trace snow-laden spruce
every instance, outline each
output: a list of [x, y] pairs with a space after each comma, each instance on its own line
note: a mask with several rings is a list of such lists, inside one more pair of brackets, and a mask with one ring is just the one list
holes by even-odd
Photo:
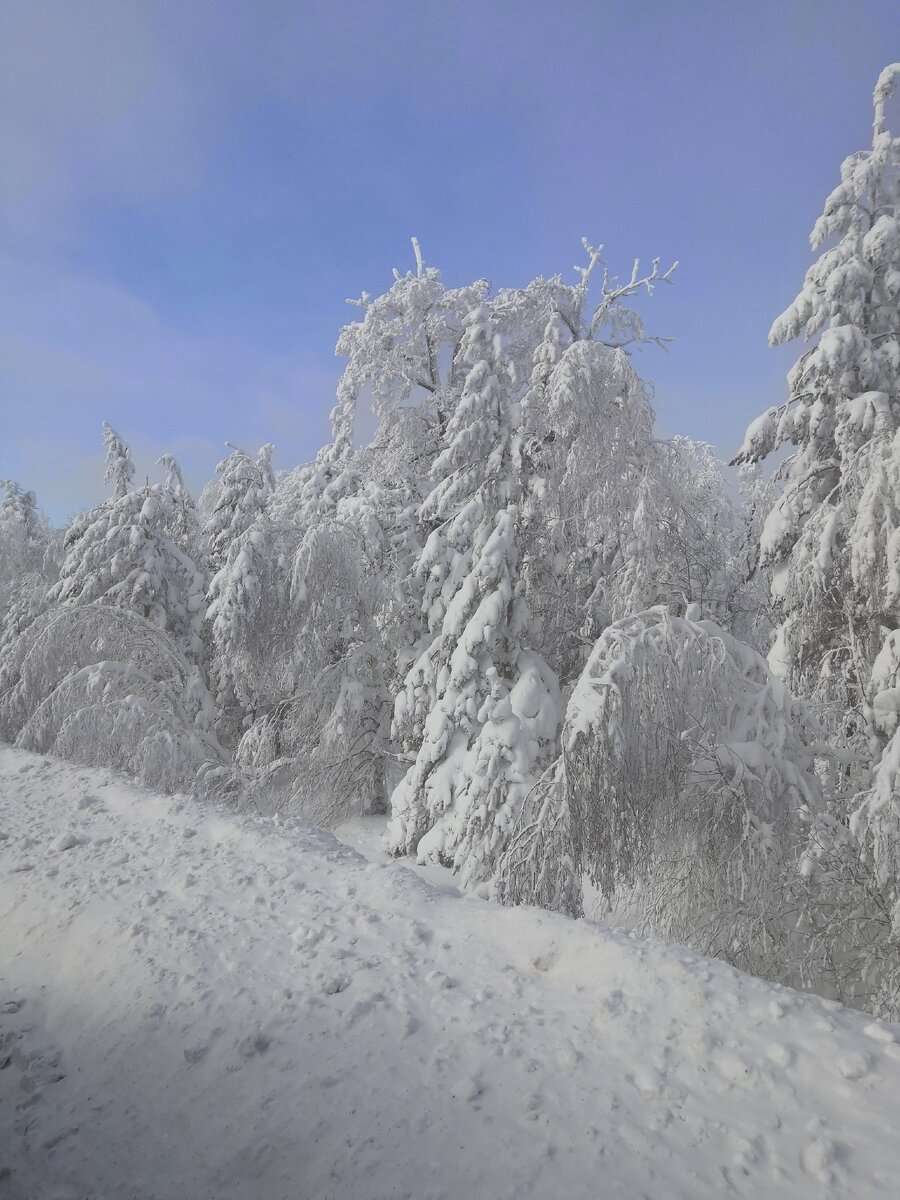
[[24, 489], [14, 480], [4, 480], [0, 484], [6, 493], [0, 505], [0, 544], [5, 558], [3, 574], [4, 580], [8, 581], [18, 574], [24, 574], [40, 569], [48, 542], [48, 523], [38, 508], [35, 493]]
[[59, 539], [38, 507], [35, 492], [24, 489], [16, 480], [2, 480], [0, 484], [5, 493], [0, 506], [0, 623], [6, 617], [12, 606], [26, 611], [37, 603], [48, 585], [56, 577]]
[[884, 127], [884, 105], [900, 76], [900, 63], [884, 70], [875, 93], [876, 115], [872, 149], [849, 156], [841, 166], [841, 182], [828, 198], [809, 240], [823, 252], [807, 272], [801, 293], [773, 325], [769, 340], [775, 345], [802, 336], [815, 341], [788, 374], [789, 399], [751, 424], [738, 458], [756, 462], [787, 442], [798, 448], [782, 469], [787, 483], [765, 523], [761, 538], [762, 558], [774, 568], [774, 592], [782, 618], [770, 661], [783, 676], [833, 705], [835, 728], [843, 723], [848, 739], [867, 734], [859, 715], [870, 715], [870, 676], [885, 628], [891, 629], [900, 610], [900, 518], [896, 436], [900, 420], [900, 140]]
[[267, 443], [261, 447], [254, 460], [246, 451], [233, 446], [229, 455], [217, 464], [216, 470], [219, 477], [214, 506], [204, 526], [210, 573], [214, 575], [223, 565], [232, 545], [253, 523], [264, 509], [274, 483], [271, 462], [274, 445]]
[[202, 630], [206, 610], [205, 581], [196, 563], [176, 543], [170, 533], [184, 530], [186, 502], [179, 472], [169, 461], [165, 482], [128, 490], [130, 457], [120, 438], [107, 426], [107, 481], [113, 482], [114, 496], [96, 508], [76, 518], [66, 533], [59, 581], [49, 595], [51, 603], [74, 604], [102, 603], [128, 608], [171, 635], [182, 651], [197, 662], [202, 654]]
[[418, 716], [426, 712], [415, 761], [393, 794], [389, 840], [395, 852], [416, 851], [421, 859], [453, 862], [466, 884], [490, 879], [510, 824], [552, 750], [558, 722], [556, 678], [543, 659], [527, 647], [528, 614], [518, 579], [517, 532], [521, 489], [515, 465], [521, 412], [512, 392], [509, 370], [487, 308], [479, 306], [467, 316], [457, 361], [467, 371], [459, 402], [445, 430], [445, 446], [435, 463], [436, 484], [421, 508], [422, 519], [434, 525], [416, 568], [425, 585], [425, 603], [433, 640], [410, 670], [394, 716], [399, 738], [409, 746], [418, 732]]
[[106, 454], [106, 470], [103, 482], [112, 485], [113, 497], [120, 500], [131, 490], [135, 473], [135, 469], [130, 449], [121, 436], [108, 422], [104, 421], [103, 425]]
[[751, 424], [739, 458], [755, 462], [788, 441], [798, 448], [782, 469], [787, 481], [761, 532], [761, 555], [773, 572], [773, 595], [779, 614], [778, 634], [769, 657], [774, 668], [815, 703], [844, 753], [831, 783], [832, 810], [813, 825], [804, 872], [810, 886], [805, 919], [815, 935], [816, 959], [809, 972], [827, 976], [839, 994], [894, 1014], [900, 1012], [897, 939], [900, 934], [900, 808], [897, 789], [900, 742], [897, 738], [900, 602], [900, 140], [887, 128], [885, 108], [900, 79], [900, 63], [883, 70], [876, 88], [872, 149], [851, 155], [842, 164], [841, 177], [811, 235], [812, 246], [823, 251], [809, 269], [800, 295], [772, 327], [773, 344], [802, 336], [815, 340], [789, 374], [789, 399]]

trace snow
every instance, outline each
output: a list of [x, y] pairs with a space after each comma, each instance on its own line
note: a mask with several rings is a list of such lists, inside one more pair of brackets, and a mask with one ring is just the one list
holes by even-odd
[[683, 949], [532, 909], [504, 909], [429, 882], [372, 847], [384, 824], [357, 820], [343, 831], [365, 854], [308, 825], [232, 815], [183, 797], [157, 797], [109, 773], [0, 748], [0, 1039], [0, 1193], [12, 1200], [200, 1200], [325, 1200], [393, 1198], [609, 1197], [893, 1197], [900, 1160], [894, 1126], [900, 1094], [900, 1030], [817, 998], [763, 983]]

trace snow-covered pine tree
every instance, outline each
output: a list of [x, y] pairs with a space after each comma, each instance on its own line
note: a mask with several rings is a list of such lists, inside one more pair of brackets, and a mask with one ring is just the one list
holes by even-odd
[[[0, 505], [0, 623], [28, 576], [43, 578], [46, 557], [50, 556], [53, 540], [46, 519], [38, 508], [34, 492], [25, 490], [15, 480], [2, 480], [0, 484], [6, 493]], [[52, 573], [52, 564], [46, 564]]]
[[265, 508], [274, 486], [274, 478], [271, 463], [274, 446], [269, 442], [260, 448], [254, 460], [245, 450], [231, 446], [231, 453], [216, 466], [219, 484], [214, 508], [207, 520], [203, 531], [208, 550], [208, 565], [211, 576], [216, 574], [225, 563], [230, 547], [256, 520]]
[[114, 486], [113, 498], [75, 519], [64, 537], [64, 554], [59, 580], [49, 592], [49, 602], [80, 605], [98, 603], [130, 609], [167, 633], [192, 660], [199, 663], [203, 656], [202, 627], [205, 611], [205, 582], [196, 564], [177, 546], [166, 531], [178, 502], [175, 493], [165, 485], [147, 485], [136, 490], [122, 492], [131, 458], [126, 446], [107, 426], [108, 467], [107, 478]]
[[226, 742], [235, 743], [245, 727], [283, 693], [285, 658], [289, 656], [283, 645], [291, 635], [284, 627], [287, 584], [283, 552], [267, 513], [262, 511], [254, 522], [229, 544], [224, 563], [209, 582], [207, 615], [212, 642], [211, 680], [216, 700], [216, 728]]
[[831, 726], [865, 754], [866, 739], [877, 733], [872, 724], [871, 672], [885, 633], [900, 624], [900, 593], [894, 584], [900, 564], [900, 513], [897, 430], [900, 423], [900, 140], [885, 127], [885, 106], [900, 76], [900, 63], [882, 71], [876, 89], [872, 149], [849, 156], [842, 165], [840, 178], [811, 234], [812, 247], [823, 251], [807, 272], [801, 293], [771, 328], [770, 341], [775, 345], [802, 336], [817, 339], [788, 374], [789, 399], [751, 424], [736, 461], [756, 462], [787, 442], [798, 448], [782, 468], [786, 483], [761, 532], [762, 560], [773, 569], [773, 593], [781, 621], [769, 661], [802, 693], [816, 697], [830, 713]]
[[434, 466], [435, 485], [420, 513], [434, 527], [420, 555], [416, 571], [425, 584], [424, 604], [433, 640], [411, 667], [395, 709], [395, 733], [409, 752], [421, 738], [414, 761], [393, 794], [389, 841], [392, 851], [453, 863], [466, 885], [490, 879], [508, 827], [552, 748], [558, 724], [558, 691], [553, 673], [542, 659], [525, 647], [529, 616], [518, 585], [516, 536], [520, 490], [514, 462], [520, 415], [488, 310], [483, 304], [468, 314], [457, 360], [466, 380], [445, 432], [445, 446]]
[[181, 551], [198, 564], [205, 560], [205, 550], [197, 506], [185, 483], [181, 469], [173, 454], [165, 453], [157, 461], [157, 465], [162, 466], [165, 472], [162, 488], [171, 495], [171, 502], [168, 506], [166, 531]]
[[21, 488], [15, 481], [10, 480], [0, 484], [7, 492], [0, 507], [0, 665], [30, 625], [47, 607], [47, 590], [57, 581], [62, 540], [61, 531], [52, 530], [38, 507], [34, 493]]
[[30, 749], [125, 771], [154, 787], [175, 791], [188, 787], [234, 793], [236, 779], [211, 730], [213, 707], [203, 673], [201, 628], [205, 609], [204, 582], [194, 562], [176, 545], [168, 531], [181, 529], [188, 502], [174, 459], [167, 462], [167, 482], [130, 490], [134, 472], [128, 447], [106, 424], [107, 474], [114, 495], [97, 508], [77, 518], [66, 533], [60, 579], [48, 590], [43, 583], [44, 601], [13, 628], [8, 620], [0, 644], [0, 735]]
[[763, 415], [749, 428], [738, 460], [756, 462], [787, 441], [798, 447], [783, 469], [787, 484], [763, 526], [761, 556], [773, 569], [773, 594], [780, 623], [769, 662], [815, 701], [845, 751], [830, 810], [813, 823], [804, 860], [805, 922], [808, 932], [807, 980], [821, 988], [824, 979], [837, 995], [893, 1017], [900, 1013], [900, 975], [895, 951], [900, 930], [900, 805], [897, 800], [900, 741], [897, 734], [900, 608], [900, 140], [887, 127], [886, 107], [900, 80], [900, 63], [882, 71], [875, 90], [872, 148], [849, 156], [841, 166], [841, 183], [830, 195], [811, 235], [812, 246], [823, 251], [808, 271], [801, 294], [772, 327], [771, 340], [777, 344], [801, 335], [816, 341], [789, 373], [789, 401]]
[[[642, 278], [636, 262], [629, 280], [621, 285], [603, 269], [599, 303], [586, 309], [591, 275], [602, 262], [601, 248], [584, 243], [589, 258], [573, 287], [554, 277], [478, 299], [492, 326], [489, 337], [469, 315], [463, 337], [453, 351], [444, 393], [443, 448], [431, 470], [432, 488], [420, 511], [426, 541], [414, 574], [430, 633], [410, 669], [396, 706], [394, 729], [403, 753], [417, 759], [394, 794], [390, 841], [397, 854], [414, 850], [455, 863], [468, 883], [491, 876], [510, 821], [537, 770], [552, 756], [558, 709], [556, 675], [538, 651], [548, 646], [556, 665], [566, 652], [580, 669], [582, 647], [571, 645], [570, 611], [581, 612], [569, 567], [575, 561], [590, 580], [588, 596], [597, 590], [594, 530], [586, 520], [582, 531], [563, 527], [570, 514], [560, 491], [580, 476], [567, 448], [577, 435], [586, 446], [599, 424], [595, 399], [600, 392], [613, 421], [645, 427], [641, 450], [651, 443], [652, 413], [623, 348], [649, 340], [639, 316], [623, 303], [634, 294], [670, 277], [657, 264]], [[566, 365], [587, 381], [580, 410], [561, 385], [558, 412], [550, 412], [553, 381]], [[486, 623], [486, 654], [456, 653], [453, 646], [479, 643], [478, 611], [490, 588], [502, 615]], [[614, 478], [641, 456], [615, 455], [614, 438], [596, 437]], [[526, 692], [542, 694], [536, 706], [524, 705], [507, 720], [505, 688], [516, 708]], [[512, 761], [516, 730], [527, 748], [528, 771]], [[507, 742], [503, 755], [487, 750], [502, 724]], [[529, 619], [525, 590], [540, 610], [536, 623]], [[555, 572], [551, 597], [544, 604], [542, 583]], [[593, 459], [591, 485], [604, 474]], [[629, 405], [631, 384], [643, 403]], [[484, 789], [464, 780], [484, 775]], [[454, 776], [453, 759], [463, 762], [462, 775]], [[629, 521], [627, 504], [615, 520]], [[502, 337], [502, 364], [494, 340]], [[591, 484], [582, 485], [585, 503]]]
[[40, 567], [48, 536], [47, 522], [38, 508], [35, 493], [24, 489], [14, 480], [0, 480], [0, 486], [6, 492], [0, 507], [0, 538], [4, 544], [15, 544], [22, 557], [22, 571], [33, 570]]
[[135, 473], [134, 463], [128, 446], [108, 422], [104, 421], [103, 425], [106, 454], [106, 470], [104, 482], [112, 485], [114, 498], [118, 499], [126, 495], [131, 489]]
[[[614, 615], [629, 610], [622, 597], [625, 574], [639, 569], [641, 540], [634, 537], [634, 518], [640, 485], [650, 475], [661, 483], [665, 470], [652, 435], [654, 419], [648, 388], [635, 372], [628, 353], [633, 344], [664, 341], [648, 335], [638, 314], [625, 303], [641, 290], [651, 294], [658, 282], [669, 282], [675, 265], [662, 273], [657, 260], [643, 277], [636, 262], [626, 283], [611, 278], [602, 258], [602, 249], [583, 240], [588, 263], [578, 269], [579, 283], [569, 286], [558, 279], [535, 281], [516, 295], [500, 293], [504, 313], [515, 312], [523, 329], [533, 329], [530, 381], [523, 397], [519, 471], [522, 482], [522, 573], [530, 608], [540, 625], [540, 647], [566, 686], [579, 674], [592, 641]], [[528, 340], [519, 329], [509, 331], [521, 359]], [[602, 267], [599, 301], [588, 303], [597, 267]], [[539, 333], [532, 309], [544, 314], [545, 324]], [[648, 519], [661, 516], [658, 507]]]

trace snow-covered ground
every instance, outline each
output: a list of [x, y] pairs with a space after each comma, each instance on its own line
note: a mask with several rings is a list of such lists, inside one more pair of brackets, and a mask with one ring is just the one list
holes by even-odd
[[[559, 1198], [895, 1197], [900, 1176], [900, 1030], [816, 999], [767, 985], [689, 952], [532, 910], [503, 910], [428, 881], [374, 850], [370, 858], [310, 826], [228, 815], [183, 798], [158, 798], [105, 773], [0, 748], [0, 1195], [31, 1200], [232, 1200], [315, 1200]], [[342, 836], [364, 847], [372, 838], [357, 821]]]

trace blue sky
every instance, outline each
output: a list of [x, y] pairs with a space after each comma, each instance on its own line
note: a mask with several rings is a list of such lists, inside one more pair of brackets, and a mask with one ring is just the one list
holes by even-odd
[[572, 269], [583, 235], [604, 243], [611, 268], [626, 273], [634, 256], [681, 260], [674, 287], [660, 290], [644, 310], [651, 329], [676, 338], [669, 353], [642, 351], [637, 367], [655, 383], [660, 429], [708, 439], [730, 456], [751, 418], [784, 395], [783, 376], [795, 352], [766, 348], [768, 326], [797, 290], [810, 257], [806, 238], [845, 156], [871, 140], [871, 91], [881, 67], [900, 56], [900, 10], [895, 0], [739, 3], [578, 0], [443, 3], [252, 0], [0, 0], [0, 477], [16, 475], [58, 520], [103, 496], [101, 421], [108, 418], [132, 444], [142, 473], [167, 449], [181, 458], [195, 486], [211, 475], [226, 439], [248, 447], [275, 440], [280, 467], [308, 459], [328, 437], [327, 418], [341, 364], [332, 353], [339, 327], [353, 316], [344, 299], [388, 286], [392, 266], [411, 267], [410, 234], [452, 285], [485, 275], [500, 286]]

